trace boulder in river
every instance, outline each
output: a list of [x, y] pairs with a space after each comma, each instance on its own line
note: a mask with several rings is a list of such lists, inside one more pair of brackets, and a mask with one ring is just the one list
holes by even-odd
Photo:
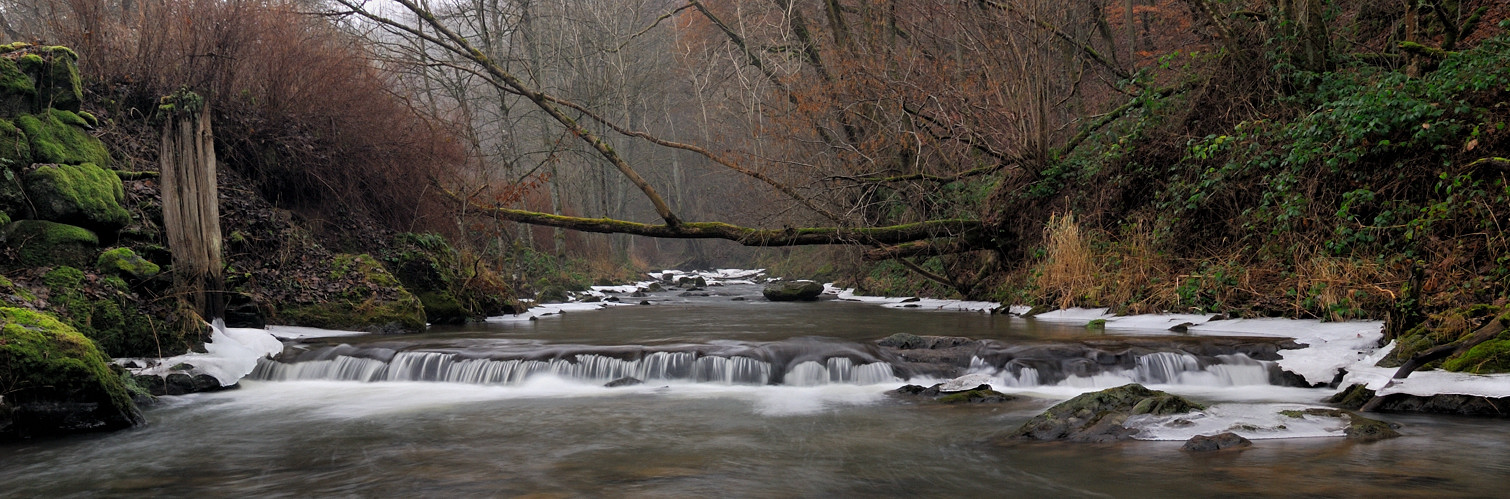
[[768, 283], [761, 292], [770, 301], [812, 301], [817, 299], [824, 289], [822, 285], [814, 281], [807, 280], [787, 281]]
[[110, 368], [108, 360], [91, 340], [47, 313], [15, 308], [0, 308], [0, 382], [4, 382], [6, 391], [0, 399], [0, 441], [46, 435], [127, 428], [144, 423], [144, 419], [133, 403], [121, 376]]
[[1014, 438], [1041, 440], [1062, 440], [1078, 442], [1106, 442], [1130, 439], [1138, 432], [1122, 425], [1130, 416], [1143, 414], [1162, 415], [1176, 414], [1205, 409], [1202, 405], [1168, 393], [1149, 389], [1138, 384], [1130, 384], [1081, 395], [1056, 405], [1026, 423], [1012, 434]]
[[1284, 415], [1297, 418], [1301, 418], [1307, 415], [1342, 419], [1348, 421], [1348, 426], [1343, 430], [1348, 439], [1369, 442], [1401, 436], [1396, 430], [1400, 425], [1361, 416], [1350, 411], [1326, 408], [1311, 408], [1297, 411], [1281, 411]]
[[994, 390], [988, 384], [982, 384], [968, 390], [949, 393], [941, 392], [942, 383], [926, 387], [915, 385], [908, 385], [898, 388], [895, 392], [899, 394], [930, 398], [940, 403], [953, 404], [996, 403], [1005, 402], [1017, 399], [1017, 397], [1001, 393]]
[[1196, 452], [1206, 452], [1236, 448], [1243, 448], [1251, 446], [1252, 442], [1248, 439], [1231, 432], [1225, 432], [1217, 435], [1198, 435], [1190, 439], [1182, 446], [1182, 450]]
[[643, 384], [643, 381], [634, 377], [623, 377], [608, 382], [603, 386], [610, 388], [630, 386]]

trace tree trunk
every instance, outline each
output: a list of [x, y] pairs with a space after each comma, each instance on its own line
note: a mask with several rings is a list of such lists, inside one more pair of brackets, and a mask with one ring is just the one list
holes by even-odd
[[222, 317], [224, 310], [221, 246], [216, 178], [216, 159], [208, 108], [198, 96], [188, 92], [174, 95], [175, 102], [163, 129], [160, 156], [164, 223], [174, 266], [174, 282], [177, 295], [185, 299], [206, 321]]

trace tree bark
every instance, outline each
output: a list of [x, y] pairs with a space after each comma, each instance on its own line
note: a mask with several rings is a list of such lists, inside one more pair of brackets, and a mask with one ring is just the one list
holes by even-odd
[[162, 134], [160, 157], [164, 221], [173, 262], [175, 288], [206, 321], [221, 317], [224, 311], [222, 264], [216, 176], [216, 162], [209, 109], [198, 96], [188, 92], [175, 93]]

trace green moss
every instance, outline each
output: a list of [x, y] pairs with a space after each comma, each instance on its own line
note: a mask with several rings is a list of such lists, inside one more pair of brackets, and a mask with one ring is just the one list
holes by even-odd
[[54, 427], [29, 429], [40, 432], [122, 428], [141, 423], [141, 416], [134, 406], [120, 377], [109, 368], [107, 359], [90, 339], [46, 313], [14, 308], [0, 308], [0, 386], [6, 387], [5, 403], [16, 407], [24, 404], [56, 402], [97, 404], [90, 412], [98, 422], [97, 426], [69, 421], [43, 421]]
[[1499, 337], [1477, 345], [1460, 355], [1445, 360], [1442, 365], [1444, 370], [1482, 374], [1501, 373], [1510, 372], [1510, 333], [1502, 333]]
[[157, 357], [176, 354], [188, 350], [188, 341], [184, 335], [173, 332], [171, 328], [155, 328], [152, 319], [141, 310], [124, 280], [114, 276], [91, 280], [78, 268], [58, 267], [44, 275], [43, 280], [49, 289], [49, 300], [61, 320], [96, 342], [103, 351], [112, 357]]
[[6, 44], [0, 45], [0, 53], [7, 53], [26, 48], [31, 47], [32, 43], [22, 42], [14, 42]]
[[132, 249], [123, 247], [108, 250], [102, 253], [96, 262], [96, 269], [103, 274], [112, 274], [132, 277], [138, 279], [144, 279], [152, 277], [160, 273], [160, 267], [136, 254]]
[[28, 173], [24, 183], [26, 191], [38, 218], [82, 226], [112, 234], [130, 222], [130, 214], [122, 205], [124, 198], [123, 185], [118, 176], [93, 164], [86, 163], [78, 165], [43, 165]]
[[111, 159], [108, 151], [100, 140], [87, 134], [78, 124], [84, 120], [68, 110], [48, 109], [43, 112], [32, 115], [25, 115], [17, 118], [16, 123], [29, 139], [34, 161], [39, 163], [76, 164], [92, 163], [101, 167], [108, 167]]
[[348, 279], [354, 276], [366, 285], [350, 287], [336, 299], [315, 303], [284, 304], [276, 313], [276, 318], [289, 324], [334, 329], [363, 330], [388, 333], [422, 331], [426, 325], [424, 307], [420, 300], [408, 291], [377, 261], [368, 255], [341, 254], [335, 257], [331, 274], [332, 279]]
[[31, 111], [37, 95], [37, 90], [33, 81], [16, 62], [6, 58], [0, 58], [0, 116], [10, 117], [19, 115]]
[[74, 112], [79, 111], [82, 101], [82, 87], [77, 65], [78, 55], [66, 47], [55, 46], [33, 47], [31, 52], [21, 57], [18, 62], [18, 68], [35, 82], [36, 94], [33, 110], [38, 111], [49, 108]]
[[383, 262], [404, 287], [419, 296], [424, 305], [428, 320], [433, 323], [453, 323], [465, 321], [469, 317], [481, 317], [501, 311], [508, 294], [500, 279], [490, 269], [478, 264], [463, 264], [461, 253], [455, 249], [441, 235], [430, 233], [405, 233], [397, 236], [382, 257]]
[[84, 121], [88, 128], [99, 127], [99, 121], [97, 117], [91, 113], [83, 111], [78, 111], [76, 114]]
[[1107, 322], [1105, 319], [1095, 319], [1086, 324], [1085, 328], [1089, 330], [1104, 330]]
[[0, 168], [15, 170], [34, 163], [29, 141], [24, 133], [10, 120], [0, 119]]
[[40, 220], [21, 220], [8, 225], [4, 230], [4, 240], [6, 244], [17, 251], [17, 263], [24, 267], [41, 267], [57, 265], [85, 266], [95, 260], [99, 242], [98, 236], [86, 229], [75, 226]]

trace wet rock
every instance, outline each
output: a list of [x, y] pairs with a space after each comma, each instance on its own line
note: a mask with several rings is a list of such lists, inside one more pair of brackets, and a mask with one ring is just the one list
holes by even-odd
[[1510, 417], [1510, 397], [1484, 397], [1455, 394], [1442, 394], [1430, 396], [1419, 396], [1398, 393], [1385, 395], [1374, 410], [1381, 412], [1404, 412], [1498, 417]]
[[644, 291], [640, 291], [638, 290], [630, 294], [631, 297], [644, 297], [649, 296]]
[[903, 308], [920, 308], [920, 305], [913, 303], [915, 304], [906, 304], [901, 307]]
[[901, 301], [900, 303], [913, 303], [921, 301], [921, 297], [911, 297]]
[[647, 300], [641, 300], [643, 301], [639, 302], [639, 305], [651, 305], [651, 302]]
[[730, 300], [732, 301], [745, 301], [748, 299], [745, 297], [735, 297]]
[[1041, 440], [1061, 440], [1079, 442], [1106, 442], [1130, 439], [1137, 431], [1121, 425], [1130, 416], [1144, 414], [1161, 415], [1178, 414], [1203, 409], [1204, 406], [1165, 392], [1150, 390], [1138, 384], [1129, 384], [1123, 386], [1081, 395], [1056, 405], [1026, 423], [1012, 434], [1013, 438]]
[[939, 403], [952, 404], [998, 403], [1014, 400], [1018, 397], [1005, 394], [992, 390], [990, 385], [981, 385], [975, 389], [954, 393], [944, 394], [936, 399]]
[[637, 378], [631, 377], [624, 377], [610, 381], [603, 386], [610, 388], [638, 385], [643, 384], [643, 381]]
[[218, 379], [204, 373], [192, 373], [176, 372], [162, 376], [146, 374], [132, 376], [133, 383], [140, 388], [155, 396], [174, 395], [181, 395], [194, 393], [220, 391], [228, 388], [221, 385]]
[[695, 296], [692, 292], [688, 291], [685, 291], [676, 295], [679, 297], [690, 297]]
[[1208, 452], [1236, 448], [1244, 448], [1252, 445], [1251, 441], [1230, 431], [1216, 435], [1199, 435], [1191, 438], [1182, 446], [1182, 450], [1196, 452]]
[[132, 402], [122, 378], [111, 367], [94, 342], [50, 314], [15, 308], [0, 308], [0, 380], [5, 380], [4, 393], [0, 398], [0, 440], [69, 433], [127, 428], [143, 423], [143, 417]]
[[1400, 436], [1397, 430], [1400, 425], [1392, 423], [1365, 417], [1351, 411], [1326, 408], [1311, 408], [1300, 411], [1285, 411], [1281, 413], [1293, 417], [1301, 417], [1308, 415], [1343, 419], [1348, 421], [1348, 426], [1343, 430], [1348, 439], [1369, 442], [1391, 438]]
[[786, 301], [815, 301], [823, 290], [823, 286], [817, 282], [805, 280], [769, 283], [763, 288], [762, 293], [767, 300], [779, 302]]
[[603, 300], [604, 302], [608, 302], [617, 303], [621, 301], [621, 299], [615, 296], [611, 296], [604, 299]]
[[589, 296], [580, 300], [581, 302], [586, 303], [598, 303], [603, 301], [603, 299], [599, 297], [595, 296]]
[[654, 292], [659, 292], [664, 291], [664, 287], [659, 283], [651, 282], [645, 289], [645, 291]]

